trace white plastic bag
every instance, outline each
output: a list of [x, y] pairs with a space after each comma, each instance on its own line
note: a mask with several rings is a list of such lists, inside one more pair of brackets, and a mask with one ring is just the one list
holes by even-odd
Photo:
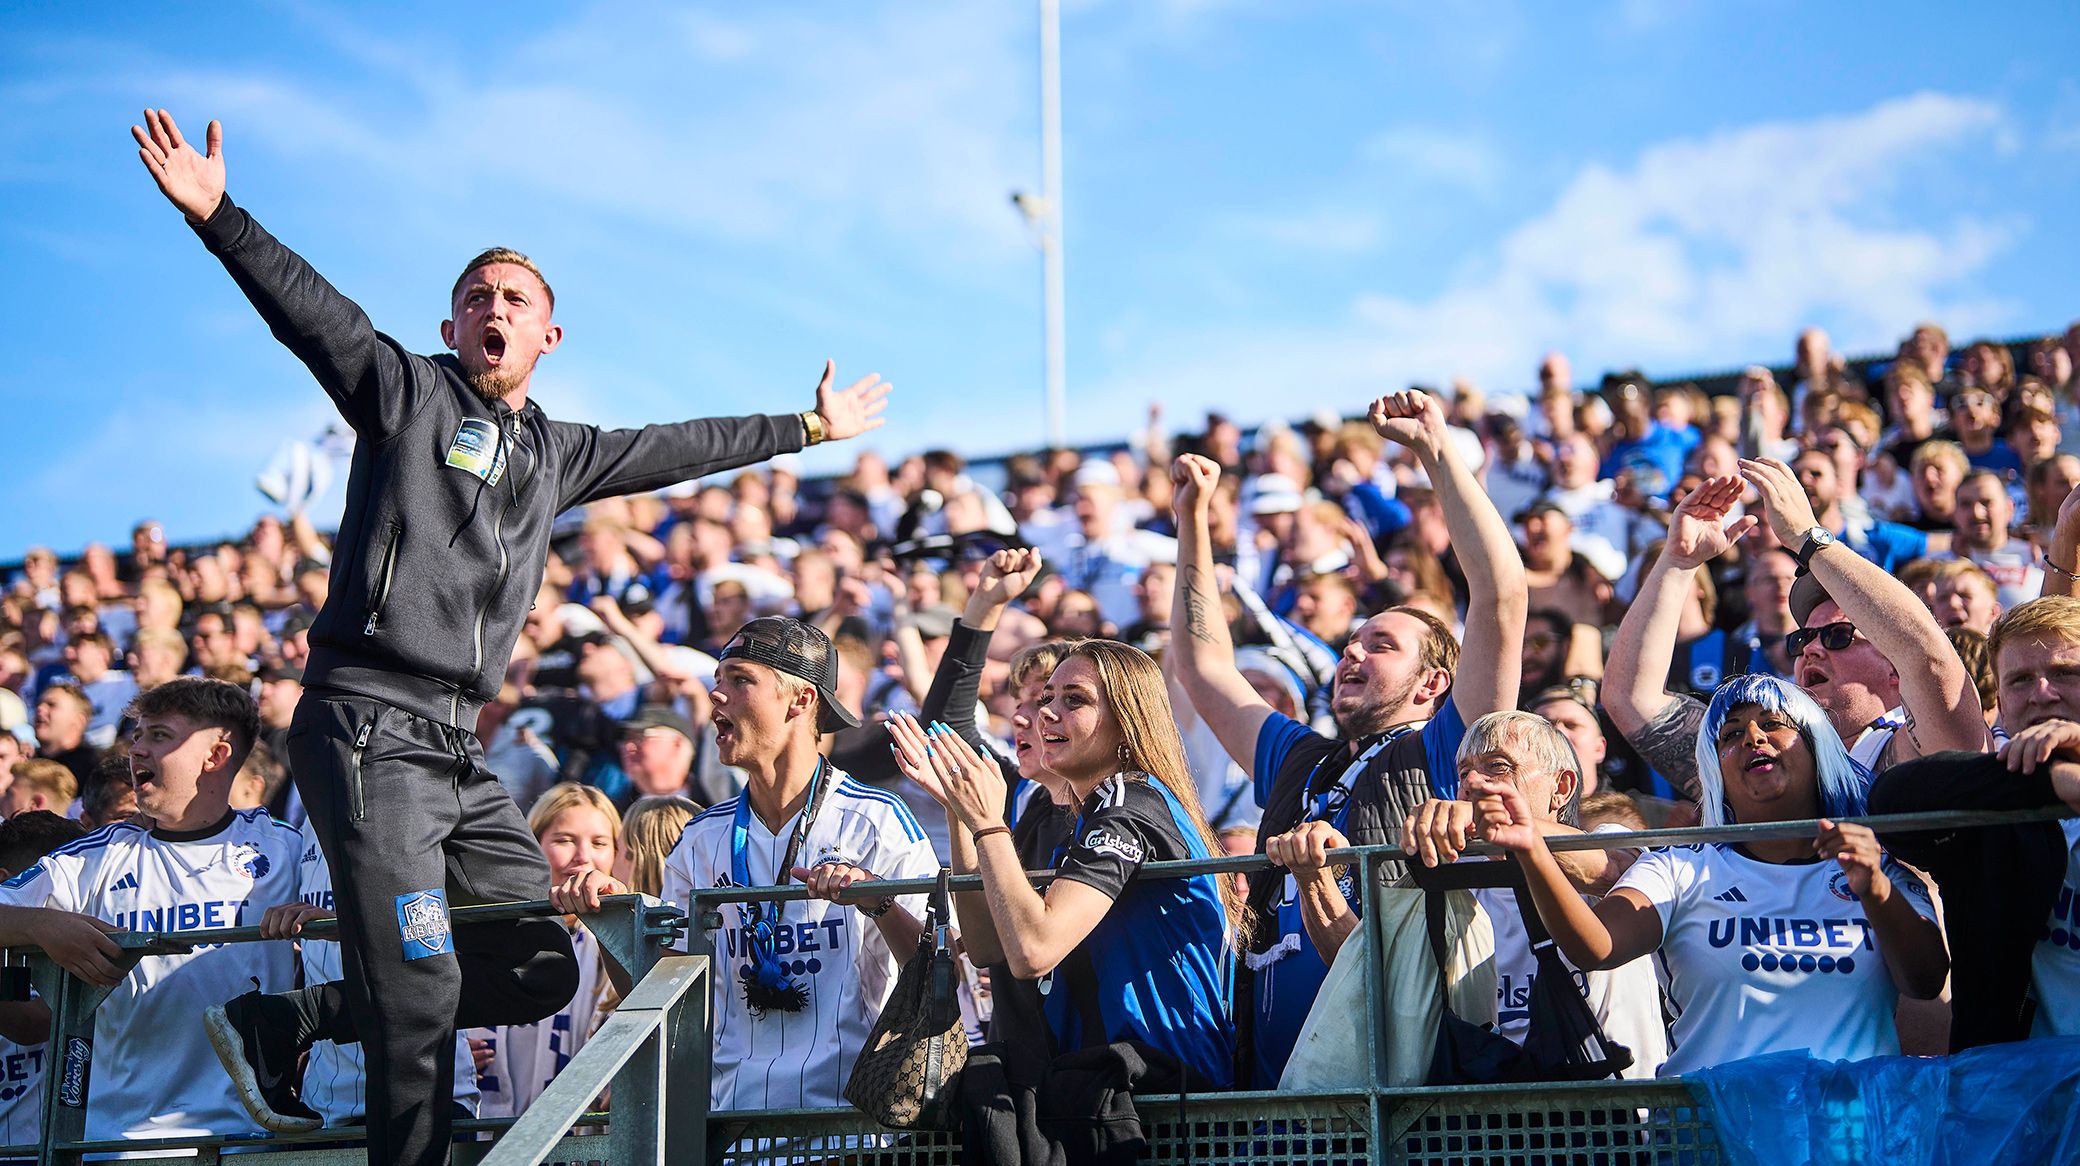
[[[1421, 1086], [1429, 1072], [1442, 1013], [1437, 964], [1426, 933], [1425, 892], [1415, 887], [1375, 888], [1370, 909], [1381, 913], [1385, 939], [1384, 1011], [1395, 1020], [1387, 1026], [1386, 1086]], [[1280, 1089], [1359, 1089], [1369, 1084], [1365, 1030], [1367, 1006], [1364, 970], [1371, 925], [1365, 920], [1343, 944], [1311, 1008], [1278, 1084]], [[1497, 995], [1493, 927], [1470, 891], [1445, 891], [1446, 984], [1453, 1012], [1470, 1023], [1496, 1023]]]

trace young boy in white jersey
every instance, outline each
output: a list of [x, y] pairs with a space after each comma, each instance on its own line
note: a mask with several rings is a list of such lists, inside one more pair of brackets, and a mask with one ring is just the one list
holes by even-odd
[[[719, 759], [749, 776], [744, 793], [694, 818], [667, 861], [662, 897], [683, 905], [694, 888], [774, 885], [800, 881], [814, 898], [780, 904], [727, 904], [716, 946], [712, 1107], [718, 1110], [838, 1106], [852, 1066], [894, 982], [900, 960], [914, 950], [922, 929], [923, 896], [868, 899], [848, 890], [855, 882], [931, 877], [940, 865], [922, 828], [896, 796], [857, 783], [819, 754], [820, 735], [860, 723], [835, 697], [838, 656], [821, 630], [792, 618], [768, 617], [746, 624], [722, 652], [712, 700]], [[596, 910], [599, 895], [620, 892], [616, 881], [588, 869], [571, 876], [552, 893], [552, 903], [569, 912]]]
[[[33, 1145], [39, 1141], [49, 1013], [39, 1001], [0, 1001], [0, 1146]], [[10, 877], [38, 861], [54, 848], [82, 837], [87, 831], [77, 822], [46, 810], [17, 814], [0, 825], [0, 878]]]
[[293, 953], [285, 942], [225, 944], [185, 954], [143, 957], [126, 976], [116, 968], [120, 951], [107, 935], [125, 930], [169, 934], [254, 924], [269, 908], [298, 902], [299, 833], [259, 811], [235, 812], [228, 805], [229, 788], [257, 733], [257, 711], [245, 690], [220, 680], [179, 678], [145, 692], [131, 707], [138, 726], [128, 756], [144, 823], [113, 823], [64, 846], [0, 884], [0, 945], [37, 944], [76, 976], [117, 989], [97, 1011], [86, 1132], [89, 1139], [194, 1136], [243, 1132], [254, 1127], [194, 1019], [203, 1008], [257, 983], [271, 991], [292, 983]]

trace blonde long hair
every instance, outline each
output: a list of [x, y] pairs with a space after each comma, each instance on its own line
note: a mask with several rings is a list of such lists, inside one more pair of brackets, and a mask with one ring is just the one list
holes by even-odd
[[628, 889], [632, 892], [658, 896], [661, 892], [666, 859], [675, 847], [686, 825], [700, 810], [689, 798], [673, 795], [655, 795], [639, 799], [631, 805], [622, 822], [623, 833], [622, 854], [629, 870]]
[[[1062, 660], [1084, 658], [1095, 667], [1105, 698], [1120, 726], [1127, 770], [1143, 773], [1164, 786], [1186, 811], [1209, 857], [1221, 857], [1226, 853], [1207, 821], [1199, 801], [1165, 682], [1157, 664], [1145, 652], [1115, 640], [1087, 639], [1070, 645]], [[1245, 950], [1249, 939], [1247, 913], [1232, 877], [1213, 876], [1238, 950]]]
[[538, 841], [559, 815], [573, 808], [589, 808], [599, 811], [608, 822], [616, 849], [621, 846], [623, 819], [611, 800], [599, 788], [575, 782], [561, 782], [544, 791], [528, 811], [528, 826]]

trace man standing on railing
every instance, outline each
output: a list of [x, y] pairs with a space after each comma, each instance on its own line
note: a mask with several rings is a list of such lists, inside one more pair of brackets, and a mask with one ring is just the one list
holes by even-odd
[[[90, 1139], [226, 1135], [253, 1128], [233, 1083], [220, 1070], [196, 1018], [203, 1008], [257, 983], [272, 991], [292, 984], [294, 954], [285, 942], [232, 943], [183, 954], [146, 956], [124, 975], [111, 934], [127, 931], [168, 934], [255, 925], [269, 908], [299, 901], [299, 832], [257, 810], [234, 812], [228, 807], [231, 787], [258, 730], [257, 711], [244, 689], [212, 678], [179, 678], [146, 691], [131, 705], [138, 724], [129, 752], [131, 776], [148, 825], [118, 822], [58, 848], [0, 884], [0, 945], [38, 944], [75, 977], [117, 989], [95, 1012], [85, 1135]], [[66, 1073], [62, 1052], [52, 1074]]]
[[[857, 782], [818, 753], [820, 734], [858, 726], [859, 718], [836, 699], [839, 656], [820, 628], [791, 618], [766, 617], [745, 625], [722, 651], [712, 696], [716, 746], [723, 763], [747, 773], [744, 793], [707, 810], [690, 822], [666, 862], [662, 898], [686, 906], [694, 889], [804, 884], [812, 897], [806, 901], [725, 904], [714, 953], [712, 1107], [717, 1110], [841, 1106], [846, 1080], [896, 978], [899, 961], [917, 948], [924, 896], [866, 899], [847, 891], [854, 882], [928, 878], [940, 867], [927, 836], [899, 797]], [[615, 880], [588, 870], [572, 876], [551, 895], [558, 908], [575, 912], [597, 911], [599, 895], [622, 892]]]
[[220, 126], [209, 124], [206, 154], [185, 142], [169, 114], [155, 109], [132, 131], [147, 169], [282, 342], [309, 368], [357, 436], [328, 600], [311, 629], [305, 689], [289, 734], [289, 762], [336, 879], [346, 981], [318, 995], [235, 1000], [212, 1032], [228, 1071], [264, 1099], [253, 1115], [270, 1129], [294, 1129], [293, 1069], [300, 1047], [350, 1014], [369, 1062], [368, 1154], [372, 1163], [444, 1162], [448, 1155], [454, 1026], [539, 1021], [570, 1000], [577, 978], [568, 933], [552, 918], [450, 928], [449, 897], [470, 902], [534, 899], [550, 883], [549, 871], [517, 808], [489, 770], [473, 731], [480, 707], [497, 693], [523, 621], [540, 585], [554, 516], [593, 499], [650, 490], [876, 427], [888, 390], [874, 376], [837, 391], [827, 363], [814, 412], [695, 421], [613, 431], [549, 420], [529, 395], [536, 361], [561, 343], [550, 286], [526, 255], [496, 248], [469, 261], [451, 292], [452, 317], [440, 329], [453, 354], [413, 356], [226, 196]]
[[[1517, 704], [1527, 598], [1524, 568], [1508, 529], [1449, 438], [1441, 404], [1425, 393], [1399, 393], [1374, 401], [1370, 421], [1382, 436], [1411, 447], [1432, 482], [1471, 594], [1463, 649], [1445, 625], [1425, 612], [1399, 607], [1374, 615], [1350, 637], [1336, 669], [1332, 707], [1341, 735], [1332, 740], [1273, 710], [1238, 671], [1217, 588], [1207, 530], [1208, 508], [1221, 471], [1209, 460], [1186, 454], [1173, 465], [1180, 558], [1171, 653], [1194, 709], [1235, 760], [1253, 773], [1266, 844], [1315, 848], [1392, 843], [1409, 813], [1424, 800], [1457, 795], [1456, 752], [1468, 721]], [[1331, 885], [1333, 904], [1279, 870], [1252, 874], [1249, 901], [1258, 918], [1258, 949], [1244, 956], [1253, 998], [1244, 1067], [1256, 1088], [1274, 1088], [1327, 969], [1317, 949], [1330, 950], [1355, 927], [1355, 882], [1348, 874]], [[1399, 877], [1399, 864], [1388, 864], [1388, 878]]]

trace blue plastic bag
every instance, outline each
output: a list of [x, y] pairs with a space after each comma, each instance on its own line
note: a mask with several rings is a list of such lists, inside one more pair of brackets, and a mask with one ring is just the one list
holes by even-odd
[[1950, 1166], [2080, 1162], [2080, 1037], [2064, 1037], [1984, 1047], [1946, 1058], [1884, 1057], [1855, 1062], [1820, 1062], [1801, 1051], [1760, 1056], [1689, 1074], [1685, 1081], [1708, 1107], [1726, 1161], [1737, 1166], [1776, 1166], [1796, 1162], [1843, 1166], [1879, 1163], [1903, 1166]]

